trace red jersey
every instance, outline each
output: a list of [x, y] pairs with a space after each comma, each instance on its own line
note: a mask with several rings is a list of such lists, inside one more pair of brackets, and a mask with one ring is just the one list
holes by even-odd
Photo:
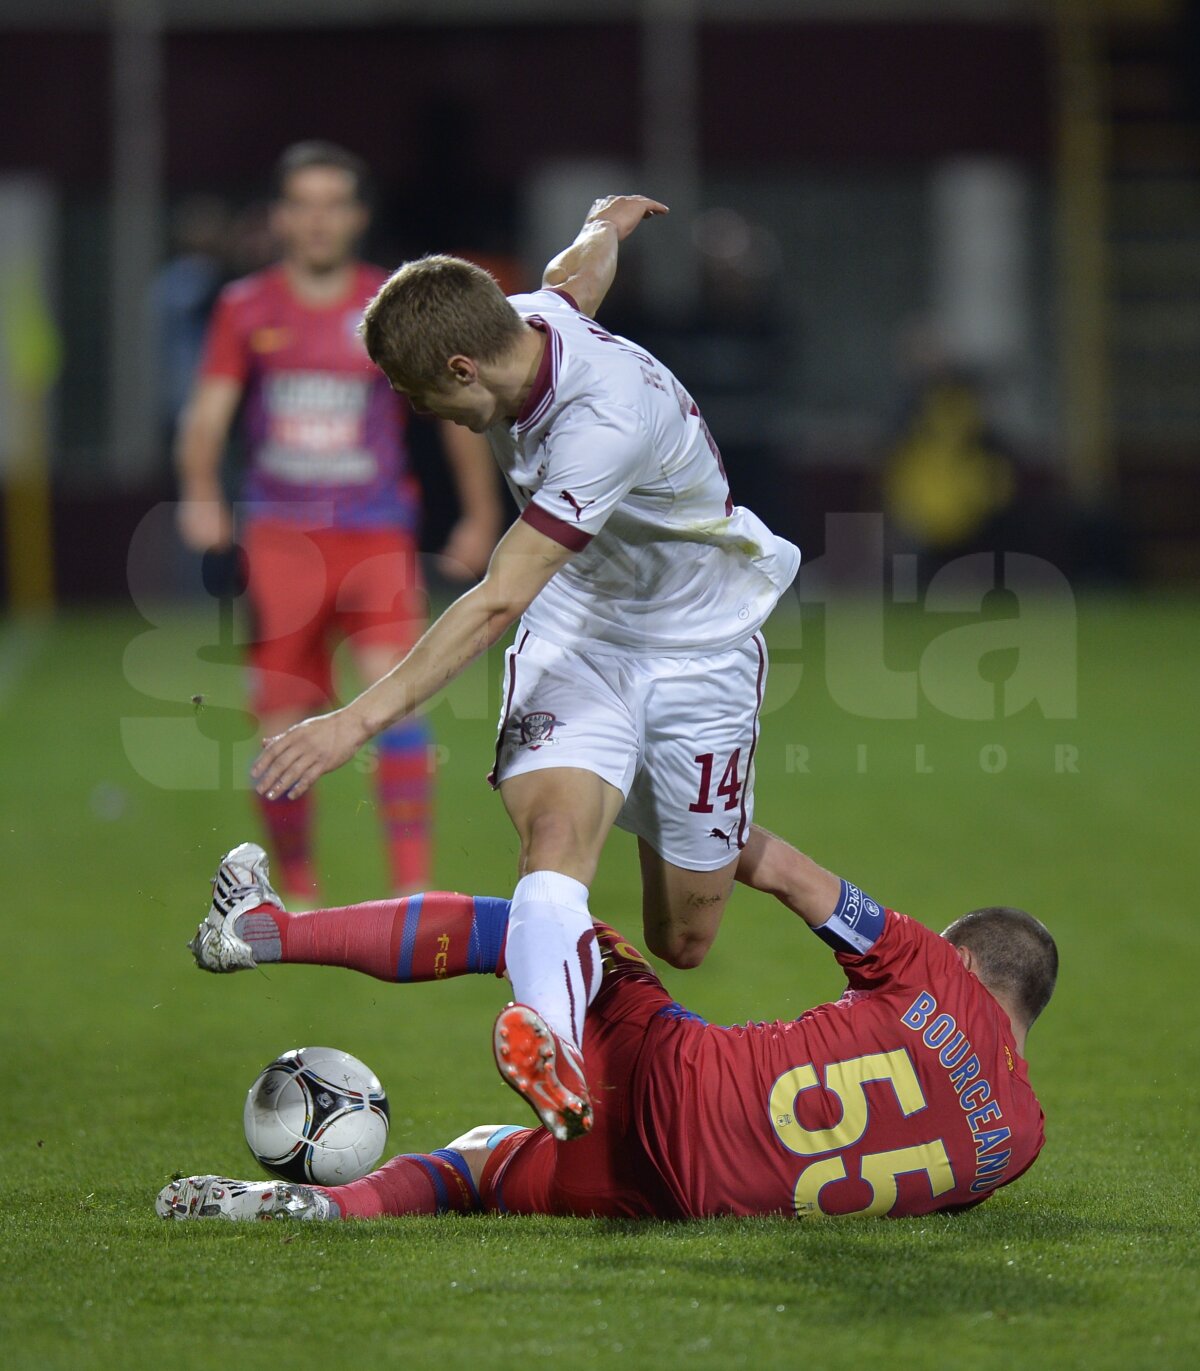
[[[1029, 1168], [1044, 1143], [1044, 1119], [1005, 1013], [944, 939], [902, 914], [880, 908], [851, 886], [843, 886], [874, 915], [859, 920], [859, 950], [837, 952], [850, 986], [839, 1001], [814, 1008], [795, 1021], [727, 1027], [704, 1024], [675, 1007], [659, 1010], [640, 1052], [634, 1087], [641, 1142], [684, 1216], [773, 1213], [914, 1215], [976, 1204]], [[836, 947], [848, 944], [819, 930]]]
[[244, 496], [254, 515], [310, 522], [314, 504], [320, 505], [322, 526], [415, 528], [417, 511], [415, 487], [407, 473], [406, 406], [368, 356], [356, 331], [365, 305], [387, 277], [379, 268], [357, 263], [351, 287], [341, 300], [318, 308], [296, 297], [280, 265], [235, 281], [221, 292], [209, 331], [200, 375], [235, 379], [245, 386], [242, 414], [248, 465]]

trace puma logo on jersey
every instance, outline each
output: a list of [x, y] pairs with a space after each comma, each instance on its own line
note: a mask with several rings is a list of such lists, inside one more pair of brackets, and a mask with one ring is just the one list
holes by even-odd
[[563, 490], [558, 497], [569, 504], [575, 513], [576, 522], [578, 523], [586, 510], [591, 504], [595, 503], [595, 499], [589, 499], [582, 504], [568, 491]]
[[710, 832], [709, 836], [716, 839], [722, 839], [726, 844], [727, 848], [732, 848], [733, 839], [737, 825], [731, 825], [730, 829], [726, 832], [714, 827]]

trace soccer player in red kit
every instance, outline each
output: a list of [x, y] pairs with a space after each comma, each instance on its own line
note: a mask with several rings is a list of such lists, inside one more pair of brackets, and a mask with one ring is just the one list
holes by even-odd
[[[1042, 1150], [1045, 1123], [1024, 1060], [1026, 1031], [1051, 997], [1057, 973], [1057, 949], [1045, 926], [1023, 911], [995, 906], [966, 914], [940, 935], [877, 902], [756, 826], [744, 851], [739, 878], [775, 891], [829, 945], [848, 978], [843, 997], [792, 1020], [724, 1027], [709, 1024], [674, 1001], [639, 952], [607, 925], [596, 924], [603, 969], [601, 988], [588, 1009], [584, 1040], [597, 1087], [593, 1130], [575, 1143], [560, 1143], [546, 1130], [479, 1126], [438, 1152], [397, 1157], [363, 1180], [328, 1188], [196, 1176], [170, 1183], [156, 1204], [161, 1217], [369, 1217], [450, 1210], [670, 1219], [766, 1214], [907, 1216], [971, 1207], [1023, 1174]], [[429, 980], [469, 972], [502, 972], [508, 901], [439, 894], [295, 916], [284, 913], [270, 888], [262, 850], [247, 845], [228, 855], [218, 875], [213, 909], [192, 945], [202, 966], [228, 971], [270, 960], [348, 966], [389, 981]]]
[[[198, 552], [230, 545], [234, 528], [218, 475], [226, 442], [239, 408], [248, 466], [242, 505], [253, 624], [250, 653], [254, 709], [267, 736], [287, 727], [333, 700], [332, 653], [338, 639], [347, 639], [361, 677], [373, 682], [397, 664], [425, 626], [426, 607], [415, 554], [420, 498], [406, 464], [407, 405], [372, 366], [356, 330], [364, 308], [387, 274], [356, 259], [355, 247], [367, 224], [363, 164], [331, 143], [304, 143], [288, 149], [280, 160], [272, 227], [282, 247], [282, 262], [227, 286], [218, 299], [196, 385], [181, 425], [178, 449], [181, 484], [180, 529], [185, 542]], [[380, 736], [377, 777], [395, 891], [420, 890], [428, 880], [429, 748], [425, 722], [413, 718]], [[446, 549], [447, 565], [470, 577], [483, 572], [499, 529], [500, 507], [490, 455], [483, 441], [449, 423], [440, 432], [464, 513]], [[313, 897], [311, 798], [259, 799], [284, 889], [302, 900]]]

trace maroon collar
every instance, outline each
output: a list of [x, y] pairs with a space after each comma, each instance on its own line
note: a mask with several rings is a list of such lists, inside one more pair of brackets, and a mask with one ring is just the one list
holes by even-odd
[[555, 330], [539, 315], [524, 316], [524, 322], [546, 335], [545, 346], [529, 393], [516, 419], [516, 428], [526, 427], [542, 416], [552, 397], [557, 376], [557, 353], [559, 341]]

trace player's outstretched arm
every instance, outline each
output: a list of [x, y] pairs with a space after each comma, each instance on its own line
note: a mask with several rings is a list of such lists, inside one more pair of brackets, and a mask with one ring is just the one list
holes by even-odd
[[343, 708], [303, 722], [268, 740], [252, 770], [258, 792], [272, 798], [303, 795], [319, 776], [344, 764], [367, 740], [415, 710], [456, 677], [511, 627], [555, 574], [573, 557], [572, 552], [520, 519], [512, 525], [493, 553], [485, 579], [455, 601], [431, 626], [400, 664]]
[[774, 895], [811, 927], [819, 927], [827, 921], [838, 906], [842, 884], [840, 878], [817, 864], [789, 843], [757, 825], [752, 825], [748, 841], [741, 854], [736, 872], [736, 880], [752, 888]]
[[569, 294], [584, 314], [594, 316], [615, 278], [619, 243], [629, 236], [644, 219], [670, 212], [665, 204], [639, 195], [604, 196], [594, 202], [575, 241], [548, 264], [543, 275], [543, 286], [562, 289]]

